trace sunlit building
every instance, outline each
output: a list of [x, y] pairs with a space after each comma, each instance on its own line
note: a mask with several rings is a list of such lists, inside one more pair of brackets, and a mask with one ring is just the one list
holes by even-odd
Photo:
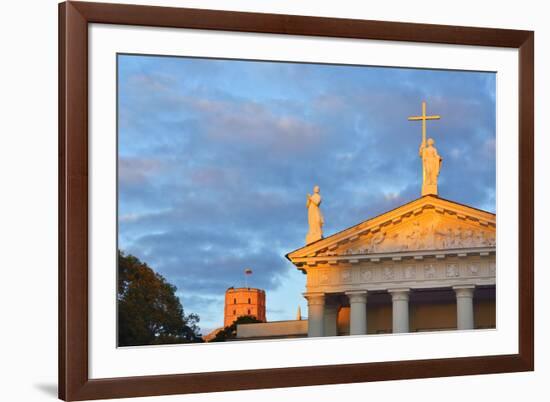
[[239, 316], [252, 316], [265, 323], [266, 317], [265, 290], [247, 287], [239, 288], [230, 287], [226, 291], [225, 296], [224, 319], [224, 326], [230, 326]]

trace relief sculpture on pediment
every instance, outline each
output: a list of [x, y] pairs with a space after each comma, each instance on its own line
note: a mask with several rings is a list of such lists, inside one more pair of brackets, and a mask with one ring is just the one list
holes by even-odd
[[368, 244], [367, 248], [369, 253], [375, 253], [379, 247], [386, 239], [386, 232], [378, 232], [371, 236], [368, 242]]
[[[333, 254], [355, 255], [419, 250], [464, 248], [479, 247], [494, 247], [496, 243], [494, 231], [481, 227], [476, 227], [466, 224], [456, 224], [441, 220], [430, 222], [415, 221], [403, 226], [390, 230], [382, 230], [369, 234], [343, 250]], [[319, 255], [329, 255], [325, 253]]]

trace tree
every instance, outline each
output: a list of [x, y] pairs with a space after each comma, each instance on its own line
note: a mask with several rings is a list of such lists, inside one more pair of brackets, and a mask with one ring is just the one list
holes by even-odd
[[215, 337], [210, 342], [221, 342], [232, 339], [235, 339], [237, 334], [237, 325], [240, 324], [261, 323], [262, 321], [253, 316], [249, 315], [245, 315], [243, 316], [239, 316], [231, 325], [227, 326], [218, 332]]
[[174, 292], [178, 289], [163, 277], [137, 258], [119, 251], [118, 256], [118, 287], [117, 291], [118, 313], [118, 346], [126, 346], [202, 342], [198, 325], [200, 319], [197, 314], [185, 315], [180, 301]]

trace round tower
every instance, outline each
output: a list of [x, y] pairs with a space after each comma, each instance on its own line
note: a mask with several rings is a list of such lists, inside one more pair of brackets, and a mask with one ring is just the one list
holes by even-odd
[[234, 288], [232, 287], [226, 290], [225, 297], [224, 322], [224, 327], [232, 324], [238, 317], [247, 315], [252, 316], [261, 321], [266, 322], [265, 305], [265, 291], [261, 289], [251, 288], [247, 287], [243, 288]]

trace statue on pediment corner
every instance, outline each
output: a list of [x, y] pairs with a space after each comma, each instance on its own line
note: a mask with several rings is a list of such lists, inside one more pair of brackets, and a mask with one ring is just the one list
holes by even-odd
[[320, 188], [316, 185], [313, 190], [313, 195], [307, 193], [306, 207], [308, 211], [308, 218], [309, 230], [306, 236], [306, 245], [310, 244], [314, 242], [323, 238], [323, 233], [322, 228], [324, 224], [324, 218], [322, 214], [320, 209], [320, 205], [322, 200], [320, 193]]

